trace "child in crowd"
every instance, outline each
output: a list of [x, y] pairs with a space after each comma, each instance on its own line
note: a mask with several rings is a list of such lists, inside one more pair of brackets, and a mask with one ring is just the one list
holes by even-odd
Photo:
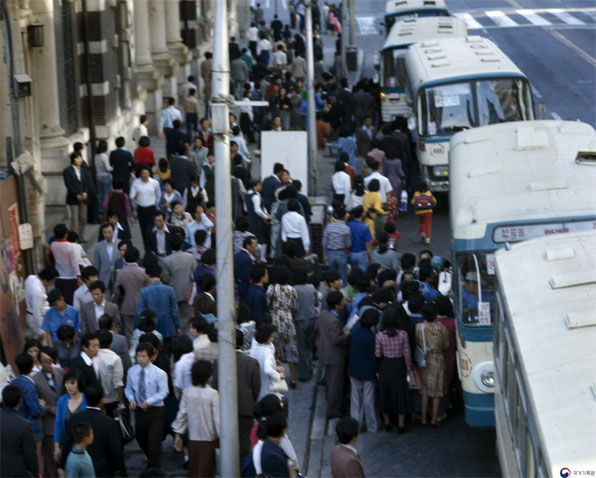
[[169, 167], [169, 161], [165, 158], [160, 158], [158, 162], [158, 168], [154, 172], [158, 175], [160, 183], [160, 187], [163, 195], [165, 192], [165, 180], [171, 178], [171, 171]]
[[139, 340], [141, 336], [147, 333], [151, 333], [155, 335], [161, 343], [163, 341], [163, 337], [161, 333], [155, 329], [156, 325], [156, 315], [151, 309], [144, 309], [140, 316], [137, 327], [133, 332], [131, 337], [129, 353], [132, 363], [134, 363], [136, 352], [136, 348], [139, 343]]
[[424, 243], [428, 245], [431, 241], [432, 213], [437, 203], [436, 199], [428, 188], [426, 182], [421, 181], [418, 188], [411, 201], [411, 204], [414, 205], [415, 213], [418, 217], [419, 221], [419, 226], [418, 230]]
[[93, 430], [90, 424], [86, 422], [80, 422], [75, 424], [73, 433], [74, 445], [67, 458], [65, 471], [68, 478], [95, 478], [95, 473], [92, 461], [90, 456], [86, 450], [94, 441], [94, 437]]

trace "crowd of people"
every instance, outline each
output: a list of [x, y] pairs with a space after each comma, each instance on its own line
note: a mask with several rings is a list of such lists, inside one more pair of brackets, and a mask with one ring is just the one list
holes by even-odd
[[[419, 218], [421, 240], [430, 245], [432, 213], [437, 201], [424, 184], [417, 184], [409, 132], [403, 119], [382, 125], [374, 82], [364, 78], [351, 90], [346, 79], [325, 70], [321, 37], [314, 30], [318, 145], [335, 159], [329, 192], [333, 212], [325, 223], [321, 245], [313, 242], [310, 201], [284, 164], [276, 163], [270, 177], [252, 178], [250, 146], [262, 131], [305, 130], [304, 3], [290, 1], [290, 24], [284, 26], [276, 16], [269, 28], [257, 3], [246, 49], [230, 39], [231, 92], [247, 100], [266, 99], [268, 107], [239, 106], [230, 116], [233, 206], [239, 442], [242, 476], [287, 476], [301, 467], [288, 433], [289, 389], [313, 379], [326, 385], [327, 419], [340, 418], [335, 429], [339, 443], [330, 457], [334, 476], [365, 476], [354, 444], [362, 430], [405, 432], [412, 421], [438, 426], [448, 407], [455, 366], [455, 328], [449, 290], [439, 278], [449, 269], [449, 263], [426, 249], [417, 256], [399, 249], [398, 217], [410, 202]], [[124, 446], [135, 438], [147, 461], [144, 476], [161, 476], [162, 441], [170, 434], [189, 476], [214, 476], [219, 435], [216, 250], [214, 138], [207, 109], [197, 101], [198, 86], [192, 76], [183, 90], [184, 115], [171, 97], [161, 115], [158, 132], [165, 138], [166, 156], [156, 160], [143, 114], [133, 134], [134, 149], [128, 150], [125, 137], [118, 137], [111, 153], [105, 140], [96, 146], [97, 189], [79, 143], [75, 147], [64, 173], [70, 224], [57, 224], [47, 245], [46, 266], [25, 280], [27, 339], [24, 351], [15, 358], [17, 377], [2, 390], [2, 476], [22, 476], [24, 470], [35, 476], [115, 476], [127, 474]], [[324, 5], [322, 22], [316, 20], [315, 27], [340, 34], [338, 7]], [[205, 102], [209, 100], [211, 54], [201, 64]], [[86, 236], [86, 223], [101, 221], [97, 242]], [[132, 242], [138, 224], [141, 241]], [[95, 242], [92, 255], [83, 246]]]

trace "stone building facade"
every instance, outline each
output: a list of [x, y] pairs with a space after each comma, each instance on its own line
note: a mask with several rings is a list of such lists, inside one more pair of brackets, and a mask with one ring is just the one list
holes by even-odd
[[[191, 73], [200, 82], [199, 67], [206, 51], [212, 50], [213, 28], [216, 0], [2, 0], [0, 12], [0, 50], [5, 61], [0, 61], [0, 133], [0, 171], [14, 171], [9, 162], [28, 174], [19, 180], [27, 208], [27, 221], [32, 224], [36, 246], [34, 263], [39, 265], [42, 255], [41, 245], [45, 240], [45, 232], [56, 222], [51, 217], [64, 217], [65, 188], [61, 176], [76, 141], [85, 144], [84, 156], [93, 170], [91, 138], [107, 140], [110, 150], [115, 148], [114, 139], [122, 135], [129, 140], [141, 114], [148, 114], [150, 135], [156, 133], [164, 98], [171, 96], [179, 99], [179, 88]], [[238, 35], [237, 11], [245, 24], [249, 0], [228, 0], [231, 35]]]

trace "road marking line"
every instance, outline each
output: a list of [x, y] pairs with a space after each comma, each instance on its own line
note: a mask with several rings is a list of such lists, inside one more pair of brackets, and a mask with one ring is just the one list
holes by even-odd
[[375, 24], [376, 16], [360, 16], [356, 18], [360, 34], [363, 35], [378, 34], [377, 27]]
[[540, 100], [542, 97], [542, 96], [536, 88], [532, 85], [531, 84], [531, 89], [535, 97], [539, 98]]
[[555, 120], [560, 121], [563, 119], [555, 112], [551, 112], [551, 115]]
[[265, 8], [268, 8], [266, 9], [270, 8], [270, 0], [266, 0]]
[[538, 26], [542, 26], [551, 25], [551, 22], [550, 22], [537, 14], [532, 10], [526, 9], [521, 9], [516, 11], [516, 13], [523, 16], [527, 19], [533, 24]]
[[562, 9], [548, 9], [547, 12], [553, 14], [566, 23], [570, 25], [585, 25], [585, 23], [578, 18], [566, 12]]
[[556, 38], [567, 46], [575, 51], [579, 55], [595, 67], [596, 67], [596, 59], [583, 50], [568, 39], [563, 35], [555, 31], [550, 30], [550, 33]]
[[466, 12], [462, 12], [458, 13], [455, 13], [455, 16], [464, 20], [469, 30], [470, 29], [482, 29], [483, 27], [470, 13]]
[[485, 14], [489, 17], [498, 25], [502, 27], [514, 27], [518, 25], [516, 22], [507, 16], [505, 14], [503, 11], [496, 10], [494, 11], [486, 11]]
[[281, 0], [282, 6], [284, 10], [287, 10], [287, 5], [286, 0]]

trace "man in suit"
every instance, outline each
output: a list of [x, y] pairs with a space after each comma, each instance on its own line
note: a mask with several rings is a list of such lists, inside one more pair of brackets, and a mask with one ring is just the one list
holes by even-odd
[[64, 393], [63, 386], [64, 372], [62, 368], [53, 366], [57, 357], [57, 353], [54, 348], [45, 346], [40, 350], [40, 361], [42, 366], [42, 370], [33, 376], [33, 379], [40, 399], [46, 401], [44, 406], [45, 412], [42, 418], [43, 439], [41, 444], [42, 466], [44, 476], [54, 477], [58, 476], [57, 473], [56, 463], [54, 459], [54, 430], [57, 400]]
[[354, 127], [353, 114], [354, 116], [354, 103], [353, 96], [348, 83], [347, 78], [341, 78], [340, 83], [341, 87], [337, 97], [340, 110], [341, 125], [346, 128], [352, 131]]
[[237, 286], [237, 293], [241, 301], [244, 302], [250, 285], [250, 275], [253, 264], [255, 261], [254, 254], [258, 246], [258, 244], [254, 236], [247, 236], [243, 242], [242, 249], [234, 255], [234, 275]]
[[252, 320], [257, 321], [260, 316], [268, 312], [268, 304], [265, 287], [269, 280], [268, 270], [263, 264], [256, 264], [251, 267], [250, 276], [252, 284], [248, 290], [245, 299], [245, 303], [250, 308]]
[[183, 333], [187, 333], [189, 320], [192, 318], [192, 307], [188, 302], [189, 295], [194, 276], [194, 272], [197, 266], [196, 261], [193, 255], [182, 251], [182, 247], [184, 240], [182, 236], [178, 234], [174, 234], [170, 242], [173, 253], [163, 259], [163, 282], [171, 286], [174, 290], [180, 315], [180, 328]]
[[125, 144], [125, 137], [118, 137], [115, 142], [117, 149], [111, 152], [109, 160], [110, 164], [113, 168], [112, 174], [113, 178], [120, 178], [124, 183], [123, 191], [128, 195], [130, 188], [130, 174], [134, 167], [134, 163], [132, 154], [124, 148]]
[[72, 368], [77, 369], [82, 371], [86, 385], [96, 385], [101, 386], [98, 363], [94, 360], [98, 353], [100, 348], [99, 341], [95, 333], [89, 332], [81, 335], [81, 352], [79, 356], [72, 361]]
[[83, 304], [80, 315], [81, 321], [81, 333], [94, 332], [99, 329], [99, 320], [104, 315], [108, 315], [113, 318], [116, 323], [116, 330], [121, 331], [120, 313], [117, 306], [105, 299], [105, 284], [100, 280], [90, 284], [90, 289], [93, 301]]
[[121, 359], [125, 375], [128, 369], [131, 365], [130, 360], [130, 356], [128, 352], [128, 344], [125, 336], [119, 334], [114, 331], [115, 327], [114, 319], [108, 315], [104, 315], [99, 320], [99, 330], [108, 330], [112, 335], [112, 341], [109, 347], [109, 349], [116, 353]]
[[139, 250], [135, 247], [128, 247], [125, 256], [126, 267], [119, 271], [116, 277], [114, 286], [115, 302], [120, 304], [120, 310], [122, 322], [122, 328], [127, 342], [129, 342], [134, 329], [134, 316], [141, 289], [149, 284], [149, 279], [145, 273], [145, 269], [139, 266], [137, 262], [140, 256]]
[[36, 447], [31, 422], [20, 416], [18, 412], [21, 403], [22, 391], [17, 385], [6, 385], [2, 391], [2, 402], [4, 406], [0, 411], [0, 477], [19, 477], [28, 476], [35, 477], [39, 476], [39, 468], [36, 453]]
[[96, 244], [93, 259], [93, 265], [99, 270], [99, 278], [106, 286], [108, 290], [112, 290], [112, 278], [116, 262], [120, 257], [117, 247], [117, 243], [114, 239], [114, 226], [108, 222], [102, 224], [101, 228], [104, 239]]
[[173, 128], [166, 131], [165, 135], [166, 137], [166, 152], [169, 159], [176, 155], [179, 150], [179, 145], [190, 140], [182, 129], [182, 121], [179, 119], [174, 119], [172, 123]]
[[64, 183], [67, 190], [66, 203], [68, 207], [70, 216], [70, 229], [78, 233], [80, 243], [87, 242], [84, 235], [85, 227], [87, 220], [87, 204], [88, 194], [92, 186], [92, 179], [88, 169], [82, 167], [83, 159], [80, 152], [74, 152], [70, 154], [71, 166], [64, 169], [63, 174]]
[[327, 419], [341, 417], [341, 412], [344, 382], [346, 349], [348, 344], [349, 331], [344, 333], [340, 316], [344, 307], [343, 295], [337, 291], [333, 291], [328, 294], [327, 299], [328, 310], [322, 310], [319, 318], [318, 351], [319, 360], [325, 367], [327, 410]]
[[353, 94], [354, 110], [354, 114], [358, 123], [357, 126], [360, 126], [367, 117], [371, 117], [374, 121], [375, 114], [377, 109], [377, 104], [374, 97], [368, 92], [368, 87], [364, 86]]
[[153, 215], [154, 217], [154, 226], [150, 233], [149, 242], [150, 250], [160, 257], [164, 257], [171, 253], [171, 233], [166, 224], [165, 223], [165, 217], [163, 211], [155, 211]]
[[336, 424], [336, 435], [339, 442], [333, 449], [331, 453], [331, 468], [333, 478], [364, 478], [364, 471], [357, 451], [354, 446], [358, 438], [360, 425], [358, 421], [349, 417], [344, 417]]
[[186, 155], [186, 145], [182, 142], [176, 147], [177, 156], [170, 160], [171, 177], [174, 182], [175, 189], [184, 195], [184, 191], [190, 186], [190, 181], [193, 176], [198, 176], [198, 171], [194, 162], [189, 159]]
[[94, 441], [86, 449], [92, 460], [96, 477], [111, 477], [118, 473], [124, 476], [125, 468], [123, 449], [121, 438], [116, 422], [102, 411], [103, 405], [103, 392], [100, 386], [95, 385], [85, 387], [85, 394], [87, 401], [87, 409], [72, 416], [68, 422], [63, 444], [63, 457], [67, 457], [73, 446], [73, 435], [75, 424], [82, 422], [86, 422], [90, 424], [94, 432]]
[[[240, 461], [242, 462], [251, 449], [250, 442], [250, 433], [253, 423], [253, 411], [257, 401], [260, 391], [261, 383], [260, 370], [258, 361], [252, 357], [242, 352], [242, 347], [244, 340], [244, 333], [240, 330], [236, 328], [236, 342], [238, 406], [239, 436], [239, 449]], [[214, 374], [213, 379], [213, 387], [218, 390], [218, 374]], [[214, 365], [214, 370], [217, 370], [217, 361]]]
[[[118, 210], [111, 208], [107, 212], [107, 218], [108, 222], [112, 224], [114, 228], [114, 241], [119, 242], [127, 239], [131, 240], [131, 234], [129, 228], [120, 224]], [[98, 232], [98, 242], [104, 239], [103, 234], [101, 228]]]
[[262, 188], [261, 195], [263, 199], [264, 204], [267, 210], [270, 211], [272, 205], [275, 200], [275, 192], [278, 188], [282, 186], [281, 178], [283, 175], [285, 170], [285, 166], [280, 163], [275, 163], [274, 166], [273, 175], [270, 176], [264, 179], [262, 183]]

